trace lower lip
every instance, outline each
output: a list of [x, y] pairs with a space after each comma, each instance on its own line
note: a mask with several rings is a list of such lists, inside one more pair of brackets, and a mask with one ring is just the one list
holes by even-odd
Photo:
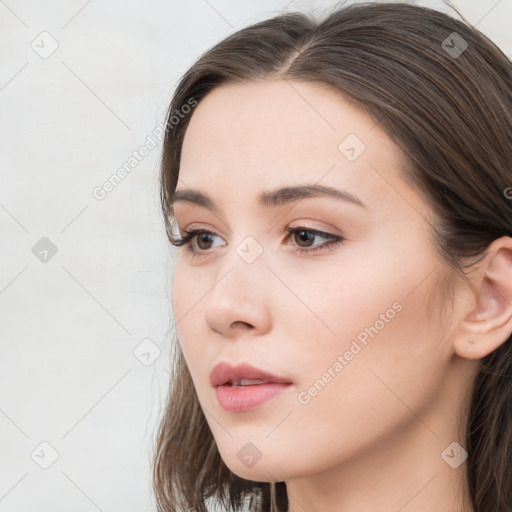
[[227, 412], [244, 412], [254, 409], [274, 397], [288, 388], [291, 384], [283, 383], [269, 383], [242, 387], [235, 387], [228, 385], [221, 385], [216, 388], [217, 397], [220, 404]]

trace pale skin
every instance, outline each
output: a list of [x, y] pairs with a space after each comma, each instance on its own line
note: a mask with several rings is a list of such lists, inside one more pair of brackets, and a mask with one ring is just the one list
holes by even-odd
[[[178, 251], [172, 286], [172, 300], [179, 340], [205, 415], [225, 464], [237, 475], [253, 481], [286, 481], [290, 512], [432, 512], [472, 512], [465, 477], [467, 461], [452, 469], [441, 454], [454, 441], [465, 447], [464, 432], [459, 429], [459, 417], [464, 419], [479, 360], [503, 343], [512, 331], [512, 238], [503, 237], [494, 241], [467, 281], [456, 275], [433, 249], [428, 233], [434, 213], [419, 192], [411, 188], [399, 175], [400, 150], [375, 121], [329, 89], [314, 83], [288, 82], [278, 79], [245, 85], [228, 83], [215, 89], [195, 108], [184, 140], [178, 190], [199, 190], [218, 204], [218, 213], [189, 202], [176, 202], [175, 211], [179, 232], [196, 227], [213, 232], [213, 237], [189, 242], [198, 253], [193, 257], [184, 246]], [[222, 409], [209, 382], [210, 371], [219, 361], [246, 362], [294, 382], [289, 389], [251, 412], [231, 413]], [[366, 206], [328, 197], [305, 198], [277, 206], [262, 206], [258, 201], [259, 193], [301, 184], [318, 184], [350, 192]], [[349, 362], [337, 374], [332, 365], [365, 328], [370, 327], [397, 302], [402, 306]], [[294, 252], [298, 248], [320, 247], [330, 240], [318, 235], [309, 242], [287, 232], [285, 227], [305, 227], [344, 238], [338, 245], [309, 254]], [[367, 148], [351, 162], [338, 146], [350, 134], [355, 134]], [[250, 264], [235, 249], [249, 235], [264, 251]], [[297, 398], [331, 368], [331, 381], [305, 405]], [[258, 448], [262, 458], [249, 469], [236, 455], [248, 441]], [[449, 273], [454, 283], [454, 302], [442, 295], [441, 271]]]

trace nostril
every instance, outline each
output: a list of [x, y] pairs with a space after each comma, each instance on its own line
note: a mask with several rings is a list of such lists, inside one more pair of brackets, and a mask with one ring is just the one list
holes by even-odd
[[254, 326], [246, 322], [242, 321], [235, 321], [237, 322], [233, 322], [232, 327], [240, 327], [245, 328], [254, 329]]

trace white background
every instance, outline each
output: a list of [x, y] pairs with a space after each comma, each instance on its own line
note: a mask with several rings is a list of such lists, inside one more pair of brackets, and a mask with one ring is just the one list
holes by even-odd
[[[232, 32], [283, 10], [317, 11], [334, 3], [329, 1], [251, 0], [130, 1], [110, 0], [36, 1], [0, 0], [0, 166], [1, 172], [0, 195], [1, 260], [0, 273], [0, 512], [142, 512], [155, 510], [150, 481], [150, 453], [169, 378], [170, 289], [172, 266], [159, 208], [158, 184], [159, 144], [101, 201], [91, 191], [102, 184], [143, 144], [161, 120], [178, 79], [201, 53]], [[512, 0], [453, 1], [462, 14], [511, 56]], [[42, 263], [31, 250], [45, 236], [57, 247], [57, 254]], [[147, 338], [141, 352], [161, 350], [160, 356], [147, 366], [134, 356], [133, 350]], [[43, 52], [58, 44], [56, 52], [44, 59], [31, 48], [32, 43]], [[51, 462], [52, 450], [41, 442], [49, 443], [59, 456], [47, 470], [38, 465]], [[441, 2], [420, 2], [438, 8]]]

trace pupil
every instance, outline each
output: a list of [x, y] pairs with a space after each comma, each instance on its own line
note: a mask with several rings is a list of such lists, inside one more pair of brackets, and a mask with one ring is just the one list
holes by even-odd
[[[207, 243], [212, 241], [207, 239], [212, 237], [212, 235], [207, 233], [202, 233], [198, 238], [198, 244], [200, 248], [205, 249], [205, 247], [202, 247], [200, 242], [203, 240], [207, 241], [205, 242]], [[206, 249], [208, 248], [207, 246]]]
[[[302, 230], [297, 233], [300, 235], [300, 239], [307, 242], [310, 241], [310, 243], [313, 239], [314, 235], [310, 233], [307, 231]], [[307, 246], [309, 245], [311, 244], [307, 244]]]

